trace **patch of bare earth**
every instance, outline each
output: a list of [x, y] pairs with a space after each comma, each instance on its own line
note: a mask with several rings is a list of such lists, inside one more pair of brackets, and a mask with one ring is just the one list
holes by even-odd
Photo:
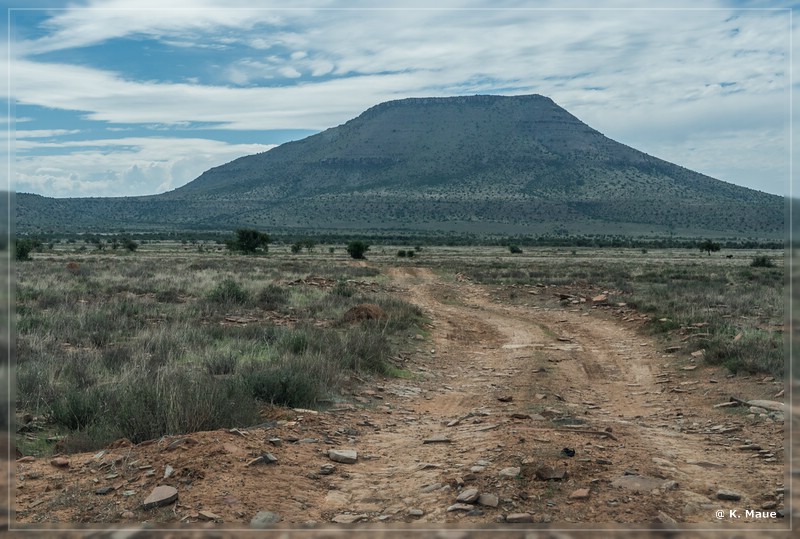
[[[12, 493], [17, 522], [11, 527], [95, 525], [129, 526], [147, 522], [162, 526], [250, 528], [253, 517], [281, 519], [265, 526], [329, 528], [337, 523], [367, 526], [376, 537], [398, 528], [491, 528], [505, 530], [500, 536], [518, 537], [517, 528], [675, 528], [762, 530], [761, 536], [786, 537], [790, 522], [785, 424], [742, 407], [714, 407], [732, 397], [781, 401], [780, 384], [757, 377], [729, 377], [724, 370], [690, 363], [688, 353], [666, 352], [663, 345], [641, 332], [636, 317], [619, 318], [612, 311], [588, 304], [563, 304], [547, 290], [534, 291], [525, 305], [498, 302], [489, 288], [463, 280], [447, 281], [425, 268], [390, 268], [393, 284], [403, 290], [402, 297], [422, 307], [433, 321], [429, 339], [416, 338], [417, 350], [403, 365], [414, 377], [367, 381], [352, 404], [325, 411], [271, 410], [260, 427], [168, 437], [139, 445], [122, 444], [94, 454], [68, 455], [69, 466], [55, 467], [48, 458], [16, 463]], [[158, 484], [177, 488], [178, 501], [156, 509], [144, 509], [141, 504]], [[332, 459], [331, 449], [356, 451], [354, 464]], [[786, 516], [769, 517], [770, 510]]]

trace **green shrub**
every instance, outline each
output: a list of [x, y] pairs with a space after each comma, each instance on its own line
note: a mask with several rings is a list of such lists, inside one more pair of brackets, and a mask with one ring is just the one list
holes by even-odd
[[398, 250], [397, 255], [397, 256], [403, 258], [407, 256], [407, 252], [404, 250]]
[[347, 251], [353, 259], [363, 259], [365, 258], [364, 254], [369, 250], [369, 245], [363, 241], [359, 240], [353, 240], [348, 243], [346, 249]]
[[290, 292], [288, 288], [273, 283], [268, 285], [258, 294], [257, 302], [260, 307], [270, 310], [274, 310], [288, 303], [290, 295]]
[[235, 238], [226, 242], [228, 249], [234, 251], [238, 251], [244, 253], [255, 253], [258, 249], [263, 249], [264, 253], [268, 251], [268, 245], [270, 241], [270, 237], [265, 233], [260, 232], [254, 229], [237, 229]]
[[223, 281], [213, 289], [207, 296], [208, 300], [217, 303], [240, 304], [245, 304], [249, 299], [249, 293], [241, 287], [235, 280], [228, 278]]
[[348, 331], [343, 347], [343, 358], [344, 366], [356, 372], [360, 371], [386, 374], [388, 365], [386, 359], [391, 355], [391, 347], [387, 338], [378, 322], [361, 324]]
[[769, 257], [765, 256], [758, 256], [752, 259], [750, 266], [753, 267], [758, 267], [769, 268], [776, 267], [774, 263]]
[[509, 245], [508, 248], [511, 254], [520, 254], [523, 252], [521, 248], [519, 246], [515, 245]]
[[349, 298], [353, 296], [356, 292], [354, 288], [346, 283], [340, 281], [331, 289], [330, 294], [332, 295]]
[[329, 388], [337, 386], [340, 370], [327, 354], [304, 354], [298, 355], [283, 355], [274, 362], [254, 361], [243, 366], [240, 370], [240, 376], [244, 386], [248, 388], [252, 397], [265, 402], [292, 407], [308, 407], [313, 406], [329, 394]]
[[203, 360], [203, 364], [208, 374], [215, 375], [226, 375], [235, 373], [236, 368], [238, 361], [234, 355], [229, 353], [227, 354], [218, 353], [208, 357]]
[[37, 249], [39, 243], [37, 240], [25, 239], [18, 239], [15, 243], [15, 259], [19, 261], [24, 261], [31, 260], [30, 253]]

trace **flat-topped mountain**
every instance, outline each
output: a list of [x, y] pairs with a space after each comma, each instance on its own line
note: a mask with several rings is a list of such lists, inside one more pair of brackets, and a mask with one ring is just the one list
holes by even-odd
[[209, 170], [185, 186], [159, 196], [82, 199], [51, 199], [26, 195], [17, 196], [17, 227], [20, 232], [39, 228], [224, 229], [247, 225], [269, 230], [313, 229], [329, 231], [372, 230], [438, 231], [537, 234], [557, 231], [573, 233], [716, 235], [771, 238], [782, 237], [784, 230], [784, 199], [714, 179], [617, 143], [585, 124], [546, 97], [538, 95], [402, 99], [377, 105], [342, 125]]

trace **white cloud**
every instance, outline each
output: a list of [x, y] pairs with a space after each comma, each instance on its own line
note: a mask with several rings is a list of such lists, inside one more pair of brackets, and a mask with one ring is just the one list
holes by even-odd
[[42, 138], [50, 138], [80, 133], [81, 131], [77, 129], [73, 129], [69, 130], [65, 129], [44, 129], [40, 130], [16, 130], [14, 133], [17, 139]]
[[[710, 167], [700, 171], [723, 170], [731, 180], [746, 184], [755, 169], [777, 171], [767, 159], [780, 158], [780, 152], [768, 153], [764, 144], [746, 144], [747, 139], [780, 142], [788, 119], [788, 18], [786, 12], [719, 10], [502, 10], [382, 10], [252, 9], [253, 2], [237, 1], [228, 9], [202, 9], [219, 2], [181, 0], [170, 5], [179, 9], [149, 11], [133, 0], [89, 2], [88, 6], [114, 9], [58, 11], [49, 21], [50, 35], [20, 44], [19, 50], [29, 53], [91, 45], [115, 37], [137, 35], [188, 45], [221, 46], [240, 51], [239, 59], [230, 63], [223, 73], [236, 87], [189, 84], [175, 84], [144, 81], [97, 67], [41, 62], [21, 57], [11, 64], [15, 96], [21, 103], [62, 110], [83, 111], [88, 119], [103, 122], [172, 125], [188, 122], [218, 122], [221, 129], [322, 129], [342, 123], [380, 101], [411, 96], [440, 96], [461, 93], [542, 93], [609, 137], [686, 166], [704, 162], [704, 152], [719, 163], [727, 152], [736, 152], [737, 168]], [[527, 1], [493, 3], [491, 7], [527, 8]], [[613, 2], [602, 7], [640, 7], [634, 2]], [[151, 171], [141, 164], [132, 174], [144, 179]], [[336, 5], [323, 1], [304, 4], [312, 8]], [[473, 1], [459, 6], [486, 7], [485, 2]], [[679, 159], [693, 147], [690, 161]], [[543, 6], [562, 7], [563, 3], [550, 2]], [[727, 6], [722, 2], [704, 5]]]
[[[274, 145], [246, 144], [231, 144], [205, 139], [196, 139], [131, 137], [127, 138], [61, 142], [17, 141], [18, 154], [14, 166], [14, 189], [19, 192], [47, 192], [49, 196], [122, 196], [159, 193], [176, 188], [195, 178], [206, 170], [245, 155], [267, 151]], [[43, 149], [59, 150], [59, 154], [39, 155]]]

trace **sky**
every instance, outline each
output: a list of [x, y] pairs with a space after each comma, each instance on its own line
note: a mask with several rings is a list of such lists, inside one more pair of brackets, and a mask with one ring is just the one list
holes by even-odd
[[377, 103], [409, 97], [542, 94], [608, 137], [655, 156], [725, 181], [773, 194], [798, 196], [790, 183], [791, 163], [798, 154], [790, 139], [797, 117], [790, 104], [798, 84], [792, 80], [792, 47], [799, 42], [791, 2], [720, 0], [653, 2], [618, 0], [599, 2], [485, 0], [430, 2], [409, 0], [402, 3], [354, 1], [142, 0], [0, 1], [5, 18], [0, 62], [6, 64], [5, 109], [0, 115], [7, 150], [3, 164], [11, 190], [55, 197], [126, 196], [162, 193], [184, 185], [211, 167], [340, 125]]

